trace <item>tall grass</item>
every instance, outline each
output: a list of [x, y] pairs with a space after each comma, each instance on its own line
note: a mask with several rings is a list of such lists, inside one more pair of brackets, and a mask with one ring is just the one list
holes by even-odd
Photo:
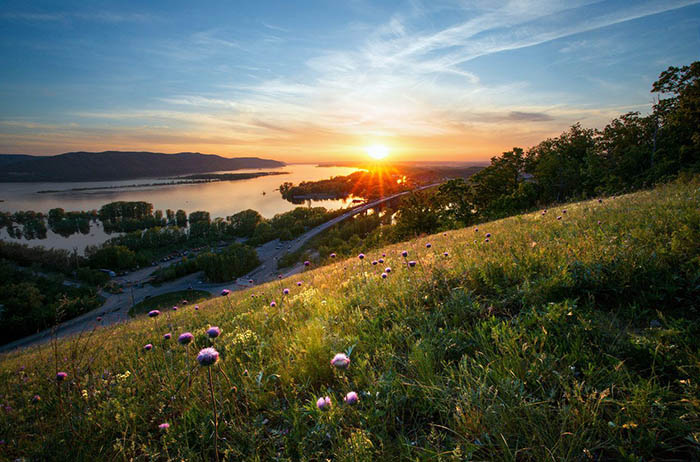
[[[1, 357], [0, 458], [39, 460], [214, 460], [218, 428], [218, 454], [222, 460], [698, 460], [700, 456], [700, 209], [700, 181], [693, 179], [626, 196], [571, 204], [547, 212], [519, 216], [404, 243], [367, 254], [369, 262], [386, 252], [385, 263], [374, 266], [355, 258], [306, 272], [290, 281], [277, 281], [189, 308], [98, 330], [92, 335], [58, 341], [56, 353], [47, 345]], [[211, 368], [192, 367], [199, 348], [215, 346], [222, 359]], [[345, 371], [330, 366], [330, 359], [338, 352], [348, 353], [352, 362]], [[194, 334], [193, 345], [185, 348], [173, 339], [186, 330]], [[329, 411], [318, 410], [315, 400], [328, 395], [333, 402]], [[213, 341], [205, 333], [210, 324], [222, 327], [223, 334]], [[359, 392], [356, 406], [342, 403], [349, 390]], [[57, 394], [55, 370], [69, 373]], [[287, 287], [291, 290], [277, 306], [269, 306]], [[410, 267], [400, 253], [404, 248], [417, 265]], [[393, 268], [386, 279], [379, 277], [387, 266]]]

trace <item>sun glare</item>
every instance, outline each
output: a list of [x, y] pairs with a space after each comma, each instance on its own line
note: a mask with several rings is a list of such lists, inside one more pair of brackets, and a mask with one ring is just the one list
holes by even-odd
[[387, 146], [383, 145], [374, 145], [364, 148], [369, 156], [376, 160], [380, 160], [385, 158], [389, 154], [389, 150]]

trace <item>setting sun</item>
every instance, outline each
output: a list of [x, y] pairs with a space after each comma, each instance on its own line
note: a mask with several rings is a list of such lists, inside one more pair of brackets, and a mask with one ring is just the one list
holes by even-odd
[[389, 154], [389, 150], [387, 146], [383, 145], [373, 145], [365, 148], [368, 155], [374, 159], [379, 160], [384, 159]]

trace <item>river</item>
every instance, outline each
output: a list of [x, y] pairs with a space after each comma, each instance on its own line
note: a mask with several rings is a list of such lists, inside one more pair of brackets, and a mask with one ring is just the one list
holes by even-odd
[[[47, 213], [50, 209], [60, 207], [67, 211], [84, 211], [96, 209], [107, 203], [117, 201], [145, 201], [153, 204], [155, 210], [182, 209], [188, 213], [201, 210], [209, 211], [212, 218], [229, 216], [246, 209], [256, 210], [266, 218], [291, 210], [298, 206], [283, 199], [277, 190], [283, 182], [299, 183], [303, 181], [314, 181], [355, 172], [357, 168], [345, 167], [321, 167], [311, 164], [291, 164], [277, 169], [243, 170], [215, 173], [239, 173], [263, 171], [281, 171], [289, 174], [266, 176], [244, 180], [191, 184], [147, 186], [152, 183], [171, 181], [163, 178], [144, 178], [133, 180], [93, 182], [41, 183], [0, 183], [0, 210], [12, 212], [23, 210], [31, 210]], [[96, 245], [117, 234], [107, 235], [99, 225], [93, 224], [88, 235], [75, 234], [67, 238], [48, 231], [46, 239], [15, 239], [10, 237], [5, 229], [0, 230], [0, 239], [54, 248], [70, 249], [77, 248], [81, 253], [86, 245]], [[351, 206], [352, 197], [345, 200], [327, 200], [313, 201], [311, 205], [335, 209]], [[106, 188], [110, 189], [79, 191], [69, 191], [75, 188]], [[45, 190], [62, 191], [50, 193], [37, 193]]]

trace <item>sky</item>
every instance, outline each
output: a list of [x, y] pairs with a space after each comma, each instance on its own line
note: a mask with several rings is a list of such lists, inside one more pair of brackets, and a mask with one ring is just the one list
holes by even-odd
[[365, 146], [386, 144], [393, 160], [483, 161], [515, 146], [530, 147], [578, 122], [589, 128], [601, 128], [613, 118], [629, 111], [649, 112], [652, 102], [651, 85], [667, 66], [682, 66], [700, 58], [700, 0], [587, 1], [583, 0], [418, 0], [396, 1], [344, 0], [215, 1], [25, 1], [3, 0], [0, 4], [0, 152], [51, 155], [69, 151], [144, 150], [163, 152], [194, 151], [228, 156], [258, 156], [292, 162], [359, 160], [366, 158]]

